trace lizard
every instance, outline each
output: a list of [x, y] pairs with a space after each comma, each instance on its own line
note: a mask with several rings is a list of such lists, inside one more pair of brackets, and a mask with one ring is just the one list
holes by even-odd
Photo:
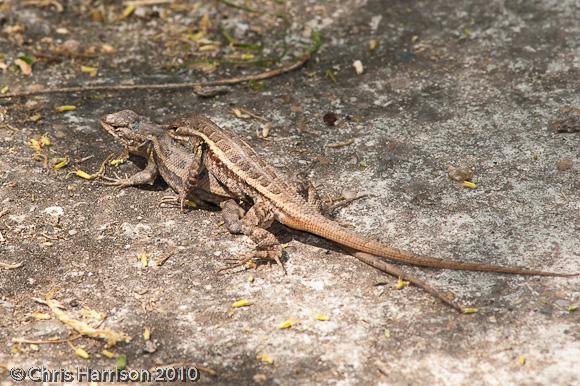
[[[204, 146], [200, 141], [187, 140], [184, 145], [184, 141], [175, 141], [162, 126], [151, 123], [147, 118], [140, 116], [129, 110], [107, 115], [101, 119], [101, 126], [119, 142], [123, 144], [128, 154], [147, 159], [147, 165], [145, 169], [128, 178], [121, 179], [102, 176], [106, 184], [121, 188], [138, 185], [154, 183], [156, 176], [160, 174], [165, 181], [178, 195], [183, 210], [183, 203], [187, 198], [192, 199], [197, 204], [201, 202], [217, 205], [233, 198], [205, 169], [197, 179], [197, 185], [193, 185], [187, 178], [192, 167], [196, 170], [200, 167]], [[406, 273], [400, 269], [374, 256], [357, 251], [354, 256], [361, 261], [370, 266], [421, 288], [441, 301], [460, 312], [466, 312], [463, 308], [446, 295], [435, 289], [425, 282]]]
[[[190, 151], [188, 160], [179, 164], [180, 181], [167, 181], [183, 200], [184, 195], [200, 190], [212, 196], [218, 196], [225, 224], [230, 232], [249, 236], [257, 245], [252, 258], [272, 260], [281, 265], [282, 248], [274, 235], [267, 230], [273, 222], [277, 221], [290, 228], [310, 233], [334, 242], [344, 247], [361, 260], [368, 259], [367, 265], [376, 266], [378, 256], [400, 263], [431, 268], [490, 272], [510, 274], [544, 276], [578, 276], [578, 273], [561, 273], [489, 264], [452, 261], [423, 256], [388, 246], [380, 242], [345, 228], [322, 214], [316, 191], [311, 184], [304, 187], [282, 175], [257, 154], [248, 144], [234, 134], [223, 129], [207, 118], [195, 113], [154, 128], [147, 141], [159, 142], [159, 137], [176, 140], [182, 153], [194, 146], [199, 150], [195, 153]], [[128, 109], [104, 117], [101, 122], [104, 128], [118, 139], [126, 142], [136, 128], [148, 127], [143, 118]], [[164, 178], [163, 169], [168, 167], [155, 151], [149, 150], [147, 156], [150, 161], [147, 168], [155, 168], [149, 165], [156, 164]], [[118, 185], [127, 187], [138, 180], [134, 178], [130, 181], [118, 181]], [[127, 146], [135, 146], [133, 139]], [[142, 138], [136, 143], [145, 143]]]

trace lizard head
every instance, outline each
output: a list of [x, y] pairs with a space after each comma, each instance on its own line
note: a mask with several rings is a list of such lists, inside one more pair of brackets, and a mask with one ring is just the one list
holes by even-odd
[[109, 114], [101, 118], [101, 125], [106, 131], [125, 145], [130, 147], [139, 146], [148, 141], [150, 135], [155, 134], [162, 129], [151, 123], [145, 118], [130, 110], [123, 110], [121, 111]]

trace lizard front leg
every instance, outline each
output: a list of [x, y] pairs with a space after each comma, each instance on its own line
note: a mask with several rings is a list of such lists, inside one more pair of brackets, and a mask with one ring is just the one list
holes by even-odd
[[251, 257], [243, 260], [242, 264], [251, 259], [273, 260], [282, 267], [286, 274], [286, 270], [281, 261], [282, 253], [282, 248], [279, 242], [273, 234], [266, 229], [270, 227], [274, 219], [274, 214], [269, 206], [265, 203], [261, 201], [256, 202], [245, 214], [242, 208], [233, 200], [227, 200], [222, 206], [224, 222], [228, 230], [234, 234], [243, 234], [247, 236], [256, 243], [256, 248]]
[[101, 178], [105, 180], [104, 184], [107, 185], [115, 186], [119, 188], [124, 188], [132, 186], [142, 185], [147, 184], [152, 185], [159, 173], [158, 167], [156, 162], [153, 156], [150, 153], [147, 158], [147, 165], [144, 169], [128, 178], [118, 179], [120, 178], [113, 178], [102, 176]]

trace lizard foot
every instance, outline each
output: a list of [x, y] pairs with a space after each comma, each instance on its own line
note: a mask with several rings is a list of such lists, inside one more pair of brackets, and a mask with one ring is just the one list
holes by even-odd
[[331, 214], [332, 214], [337, 210], [344, 207], [349, 205], [353, 202], [360, 199], [368, 197], [368, 194], [364, 194], [357, 196], [339, 201], [334, 203], [334, 204], [327, 206], [324, 210]]
[[193, 200], [183, 198], [179, 193], [175, 195], [168, 195], [161, 198], [159, 206], [162, 207], [174, 207], [179, 206], [182, 212], [186, 212], [184, 210], [185, 207], [196, 209], [200, 207], [199, 203]]
[[217, 271], [220, 273], [234, 269], [238, 267], [244, 267], [244, 270], [251, 269], [256, 269], [265, 262], [270, 263], [274, 261], [283, 269], [285, 275], [287, 275], [287, 271], [283, 263], [280, 258], [282, 254], [281, 255], [281, 251], [273, 250], [257, 250], [247, 254], [242, 259], [232, 258], [226, 258], [225, 260], [229, 262], [227, 267], [223, 268]]
[[112, 186], [119, 189], [121, 189], [126, 188], [134, 185], [129, 179], [113, 178], [105, 176], [101, 176], [100, 179], [104, 181], [100, 181], [101, 185]]

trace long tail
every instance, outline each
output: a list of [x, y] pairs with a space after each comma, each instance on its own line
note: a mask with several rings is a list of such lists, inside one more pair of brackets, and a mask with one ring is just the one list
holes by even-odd
[[510, 274], [537, 276], [552, 276], [567, 277], [578, 276], [578, 273], [559, 273], [525, 269], [526, 268], [500, 266], [488, 264], [476, 263], [468, 263], [444, 260], [430, 257], [422, 256], [406, 251], [386, 246], [374, 240], [362, 236], [354, 232], [347, 230], [336, 223], [322, 216], [309, 216], [308, 219], [302, 219], [286, 218], [282, 221], [285, 225], [314, 234], [342, 245], [356, 250], [383, 257], [390, 260], [410, 265], [441, 269], [476, 271], [481, 271]]

